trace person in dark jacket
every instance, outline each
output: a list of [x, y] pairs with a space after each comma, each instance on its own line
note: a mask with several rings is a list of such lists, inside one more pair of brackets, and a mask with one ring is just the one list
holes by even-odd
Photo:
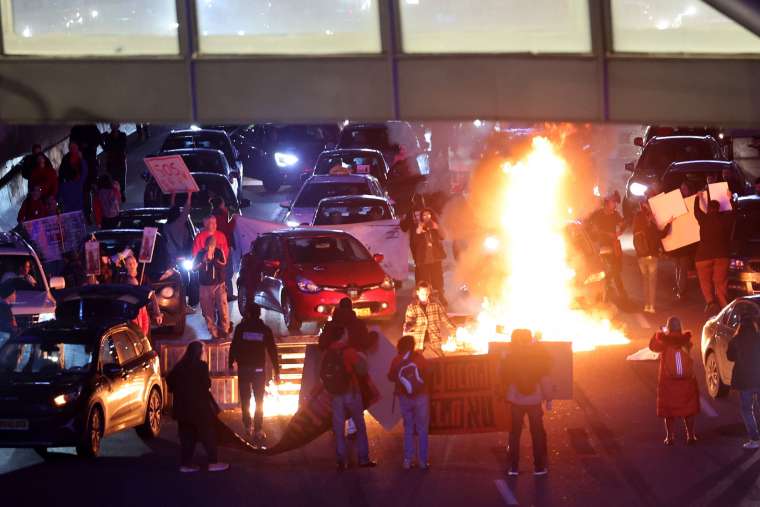
[[349, 336], [349, 344], [359, 350], [366, 350], [373, 345], [372, 337], [365, 323], [358, 318], [352, 307], [352, 302], [350, 298], [344, 297], [339, 302], [338, 306], [334, 308], [330, 321], [326, 323], [321, 332], [319, 338], [319, 345], [320, 349], [325, 350], [329, 347], [332, 328], [338, 327], [347, 329]]
[[[194, 270], [198, 271], [200, 290], [200, 302], [203, 316], [206, 322], [209, 332], [213, 339], [226, 339], [230, 329], [230, 319], [224, 279], [226, 270], [227, 260], [221, 248], [217, 248], [217, 241], [215, 236], [206, 236], [206, 248], [197, 253], [194, 263]], [[219, 317], [219, 324], [217, 324], [217, 312]]]
[[754, 409], [760, 395], [760, 348], [760, 327], [756, 318], [746, 315], [741, 320], [740, 324], [727, 348], [727, 358], [734, 363], [731, 383], [731, 387], [739, 392], [741, 413], [750, 440], [743, 444], [744, 449], [752, 450], [760, 448], [760, 433], [757, 420], [754, 413]]
[[[261, 308], [251, 301], [247, 306], [244, 318], [235, 328], [229, 354], [229, 369], [233, 369], [233, 365], [236, 361], [238, 365], [238, 381], [243, 423], [247, 434], [252, 435], [254, 442], [257, 446], [263, 445], [266, 436], [262, 429], [264, 413], [264, 398], [266, 383], [266, 356], [268, 352], [273, 368], [275, 382], [279, 382], [279, 374], [280, 370], [276, 345], [272, 331], [261, 319]], [[252, 390], [255, 401], [255, 413], [253, 421], [253, 429], [251, 429], [250, 404]]]
[[412, 234], [412, 253], [415, 264], [415, 284], [425, 280], [431, 284], [439, 300], [445, 304], [443, 268], [442, 263], [446, 256], [443, 244], [444, 234], [431, 209], [425, 207], [420, 214], [420, 220]]
[[110, 131], [102, 135], [102, 144], [105, 155], [107, 172], [113, 180], [119, 183], [121, 190], [120, 198], [122, 203], [126, 202], [126, 184], [127, 162], [126, 158], [127, 144], [127, 137], [125, 133], [120, 130], [118, 122], [110, 124]]
[[644, 290], [644, 313], [655, 313], [658, 264], [661, 253], [661, 240], [670, 233], [671, 226], [669, 222], [661, 231], [647, 203], [643, 201], [633, 220], [633, 242], [643, 280]]
[[77, 143], [71, 142], [69, 146], [69, 152], [63, 156], [58, 172], [59, 179], [58, 194], [58, 201], [64, 213], [65, 212], [83, 211], [85, 215], [85, 219], [89, 221], [90, 201], [90, 187], [88, 182], [91, 169], [82, 154]]
[[173, 415], [178, 423], [178, 430], [181, 448], [181, 461], [180, 472], [187, 473], [196, 472], [200, 469], [192, 463], [195, 446], [199, 441], [204, 447], [208, 460], [208, 470], [212, 472], [227, 470], [229, 465], [218, 461], [215, 427], [215, 410], [212, 396], [210, 392], [211, 382], [207, 363], [202, 360], [203, 344], [198, 340], [189, 344], [183, 357], [166, 377], [167, 384], [173, 395]]
[[[27, 192], [34, 186], [33, 179], [36, 171], [39, 166], [39, 162], [38, 158], [41, 156], [44, 160], [46, 165], [52, 168], [52, 164], [49, 159], [44, 153], [40, 144], [37, 143], [33, 144], [31, 153], [24, 156], [20, 162], [22, 178], [28, 181]], [[52, 171], [55, 175], [55, 170]]]
[[21, 204], [17, 217], [18, 223], [21, 224], [24, 222], [46, 217], [49, 213], [49, 209], [42, 196], [42, 188], [39, 186], [35, 186]]
[[735, 220], [735, 211], [720, 212], [720, 203], [715, 200], [709, 200], [707, 213], [703, 212], [698, 201], [694, 207], [694, 213], [700, 227], [700, 239], [695, 256], [695, 261], [700, 287], [706, 304], [705, 312], [710, 313], [718, 311], [717, 304], [722, 308], [728, 304], [728, 273], [731, 241]]
[[620, 199], [619, 194], [616, 192], [605, 197], [603, 201], [603, 206], [592, 213], [588, 219], [596, 238], [602, 249], [601, 254], [607, 261], [609, 265], [608, 276], [608, 283], [614, 285], [621, 304], [627, 307], [629, 300], [622, 278], [623, 260], [623, 253], [619, 238], [625, 227], [624, 218], [616, 211]]

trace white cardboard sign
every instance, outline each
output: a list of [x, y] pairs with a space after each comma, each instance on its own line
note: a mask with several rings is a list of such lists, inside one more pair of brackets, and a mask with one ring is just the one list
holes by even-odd
[[648, 200], [649, 205], [659, 229], [662, 229], [675, 218], [679, 217], [687, 213], [686, 205], [679, 189], [666, 193], [661, 193], [653, 197]]
[[666, 237], [662, 239], [662, 244], [665, 251], [669, 252], [688, 245], [699, 242], [700, 238], [700, 227], [694, 215], [694, 207], [697, 199], [697, 195], [693, 195], [683, 199], [687, 213], [678, 217], [672, 222], [671, 231]]
[[164, 194], [194, 192], [199, 191], [199, 187], [190, 172], [181, 156], [177, 155], [170, 156], [148, 157], [144, 158], [145, 163], [154, 178]]

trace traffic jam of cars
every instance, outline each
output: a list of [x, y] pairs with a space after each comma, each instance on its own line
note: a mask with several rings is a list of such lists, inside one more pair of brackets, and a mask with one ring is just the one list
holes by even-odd
[[[660, 194], [681, 193], [683, 200], [713, 185], [726, 184], [736, 218], [731, 233], [726, 304], [712, 309], [702, 331], [701, 351], [710, 396], [725, 395], [731, 380], [731, 366], [726, 357], [727, 343], [744, 316], [760, 317], [760, 188], [727, 149], [728, 136], [716, 129], [650, 127], [632, 143], [641, 150], [637, 160], [624, 166], [631, 174], [621, 195], [609, 192], [598, 209], [557, 220], [561, 249], [542, 243], [542, 232], [528, 220], [523, 232], [518, 222], [481, 219], [474, 210], [484, 202], [502, 214], [513, 203], [526, 209], [523, 189], [546, 184], [535, 178], [518, 192], [498, 194], [497, 187], [523, 184], [511, 175], [540, 155], [539, 169], [554, 164], [561, 150], [535, 142], [553, 136], [546, 127], [501, 129], [486, 146], [500, 146], [491, 153], [472, 155], [477, 167], [471, 178], [490, 182], [477, 188], [449, 180], [441, 185], [422, 126], [393, 120], [383, 123], [210, 125], [169, 131], [158, 152], [147, 157], [141, 205], [121, 209], [98, 229], [88, 225], [77, 248], [52, 257], [40, 244], [38, 231], [25, 227], [0, 235], [0, 289], [16, 320], [12, 332], [0, 334], [0, 447], [31, 447], [44, 457], [50, 447], [74, 446], [80, 456], [97, 456], [104, 436], [133, 427], [145, 439], [159, 435], [162, 411], [168, 398], [162, 349], [165, 343], [183, 342], [188, 318], [200, 309], [212, 343], [228, 341], [234, 328], [228, 303], [235, 301], [242, 316], [254, 302], [281, 322], [289, 336], [299, 336], [307, 324], [315, 324], [314, 338], [347, 301], [356, 318], [374, 324], [409, 319], [408, 299], [422, 283], [444, 307], [465, 296], [480, 298], [466, 325], [441, 339], [434, 350], [437, 354], [481, 350], [482, 341], [505, 333], [507, 319], [522, 307], [506, 294], [504, 279], [517, 280], [523, 262], [530, 260], [532, 268], [570, 279], [565, 312], [586, 312], [578, 334], [609, 324], [610, 307], [625, 312], [630, 301], [620, 282], [619, 240], [608, 236], [604, 209], [622, 204], [622, 215], [613, 228], [631, 225], [644, 204]], [[279, 219], [262, 220], [243, 214], [252, 205], [250, 180], [259, 180], [267, 197], [287, 189], [293, 197], [279, 204]], [[587, 350], [606, 343], [576, 342], [570, 332], [573, 350]], [[524, 244], [533, 240], [543, 253], [532, 259]], [[174, 164], [165, 173], [149, 163], [152, 158]], [[513, 164], [515, 152], [534, 151]], [[536, 292], [527, 279], [515, 285]], [[498, 175], [486, 174], [497, 159]], [[694, 273], [693, 253], [685, 271]]]

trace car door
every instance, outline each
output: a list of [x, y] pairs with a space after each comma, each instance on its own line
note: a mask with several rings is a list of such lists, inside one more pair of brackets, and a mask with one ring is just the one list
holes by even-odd
[[734, 302], [730, 312], [725, 317], [726, 322], [724, 326], [721, 326], [720, 333], [720, 339], [722, 352], [721, 361], [721, 373], [726, 381], [730, 381], [734, 363], [728, 360], [726, 353], [729, 344], [737, 330], [742, 319], [746, 316], [760, 317], [760, 310], [757, 305], [749, 301], [743, 300], [739, 300]]
[[278, 240], [272, 236], [268, 237], [264, 236], [257, 239], [254, 246], [254, 250], [256, 257], [256, 265], [260, 267], [260, 280], [257, 286], [255, 298], [256, 303], [265, 308], [272, 310], [279, 311], [279, 298], [273, 297], [273, 289], [274, 281], [280, 269], [280, 261], [275, 258], [277, 248], [275, 244]]
[[142, 420], [144, 412], [143, 403], [142, 385], [144, 374], [141, 361], [136, 350], [134, 341], [130, 337], [127, 328], [121, 328], [112, 335], [115, 350], [122, 370], [122, 377], [124, 381], [123, 389], [120, 394], [124, 397], [123, 413], [121, 419], [122, 425], [132, 425]]
[[128, 391], [127, 383], [127, 379], [123, 376], [110, 377], [104, 374], [105, 369], [108, 365], [119, 364], [113, 339], [113, 333], [105, 335], [101, 342], [99, 354], [98, 377], [96, 383], [96, 390], [104, 406], [104, 410], [106, 415], [106, 434], [121, 426], [128, 411], [126, 407], [127, 403], [124, 393]]
[[151, 385], [152, 377], [156, 372], [154, 371], [156, 354], [151, 348], [147, 338], [140, 336], [129, 328], [124, 330], [124, 332], [133, 345], [136, 353], [134, 373], [137, 387], [139, 385], [140, 397], [139, 401], [140, 409], [136, 415], [138, 422], [142, 421], [142, 415], [146, 412], [147, 404], [147, 399]]

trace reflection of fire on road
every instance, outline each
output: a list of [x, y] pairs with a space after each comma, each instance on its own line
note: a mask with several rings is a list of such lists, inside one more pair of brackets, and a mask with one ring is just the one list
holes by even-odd
[[477, 202], [498, 211], [500, 244], [506, 245], [504, 257], [496, 257], [507, 265], [487, 269], [491, 276], [499, 275], [497, 296], [485, 301], [475, 323], [465, 328], [459, 328], [444, 346], [444, 351], [466, 350], [481, 353], [487, 352], [489, 341], [508, 341], [512, 330], [518, 328], [529, 328], [540, 334], [544, 341], [572, 341], [574, 351], [593, 350], [596, 346], [628, 343], [628, 339], [602, 315], [575, 308], [574, 272], [568, 260], [568, 248], [563, 230], [567, 223], [569, 195], [576, 189], [568, 176], [568, 166], [551, 141], [543, 136], [532, 139], [531, 151], [515, 162], [506, 162], [500, 167], [503, 172], [499, 191], [490, 191], [488, 195], [493, 202], [487, 203]]
[[[292, 383], [282, 382], [279, 385], [270, 379], [265, 389], [264, 410], [264, 417], [271, 417], [294, 415], [298, 409], [299, 403], [299, 395], [300, 385]], [[252, 396], [249, 410], [252, 418], [254, 416], [255, 408], [255, 401]]]

